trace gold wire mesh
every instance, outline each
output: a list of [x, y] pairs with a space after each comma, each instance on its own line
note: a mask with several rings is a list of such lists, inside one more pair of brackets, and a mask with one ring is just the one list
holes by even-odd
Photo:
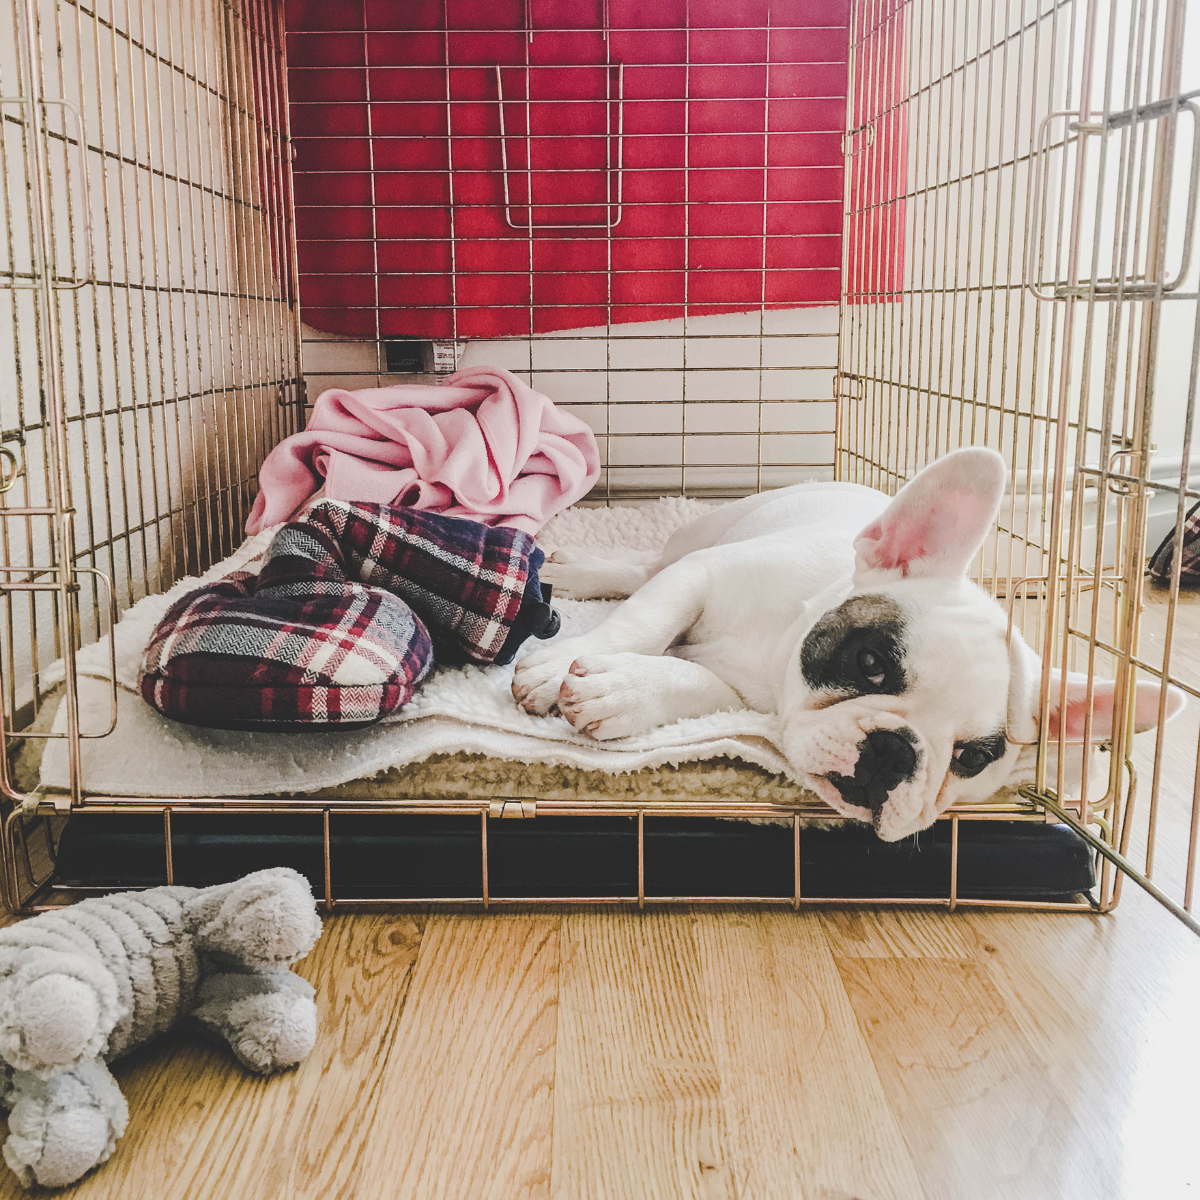
[[[1064, 695], [1050, 668], [1085, 673], [1091, 698], [1097, 679], [1116, 677], [1118, 718], [1110, 737], [1088, 727], [1084, 746], [1052, 745], [1043, 719], [1037, 781], [1029, 797], [1088, 830], [1105, 859], [1099, 905], [1115, 904], [1121, 885], [1109, 862], [1119, 863], [1183, 917], [1192, 910], [1196, 856], [1197, 723], [1194, 709], [1152, 734], [1132, 737], [1136, 679], [1167, 679], [1195, 698], [1200, 671], [1184, 633], [1192, 599], [1179, 590], [1179, 554], [1168, 586], [1148, 588], [1142, 580], [1147, 554], [1200, 497], [1191, 446], [1198, 354], [1197, 274], [1192, 249], [1199, 142], [1196, 135], [1197, 31], [1185, 29], [1186, 5], [1075, 0], [964, 4], [933, 0], [866, 0], [855, 16], [853, 128], [872, 133], [847, 161], [846, 273], [841, 350], [838, 466], [840, 477], [892, 488], [937, 455], [961, 444], [984, 443], [1003, 451], [1011, 467], [1011, 498], [980, 565], [980, 575], [1045, 661], [1040, 697], [1042, 715]], [[1108, 752], [1106, 779], [1085, 783], [1077, 815], [1057, 805], [1071, 761], [1101, 741]]]
[[[1200, 494], [1189, 472], [1200, 315], [1190, 246], [1197, 138], [1184, 75], [1184, 5], [1073, 0], [861, 0], [852, 7], [836, 460], [838, 475], [892, 490], [935, 455], [962, 443], [994, 444], [1011, 462], [1013, 494], [979, 567], [983, 579], [1048, 663], [1116, 676], [1127, 712], [1136, 674], [1159, 676], [1200, 697], [1200, 669], [1178, 634], [1190, 604], [1178, 582], [1148, 594], [1141, 579], [1148, 534], [1176, 522]], [[265, 0], [126, 0], [102, 11], [67, 0], [8, 0], [13, 38], [0, 40], [0, 169], [7, 234], [0, 248], [0, 420], [4, 739], [30, 722], [45, 694], [44, 665], [64, 655], [75, 808], [162, 812], [170, 876], [172, 811], [316, 812], [324, 821], [325, 897], [332, 904], [328, 802], [88, 796], [81, 786], [70, 649], [100, 635], [129, 603], [227, 555], [239, 539], [259, 463], [303, 414], [285, 61], [279, 9]], [[1111, 736], [1107, 785], [1070, 812], [1056, 805], [1062, 781], [1043, 767], [1029, 807], [950, 814], [954, 850], [962, 819], [1044, 819], [1047, 808], [1089, 832], [1106, 861], [1096, 906], [1111, 908], [1120, 892], [1110, 861], [1130, 868], [1181, 914], [1191, 910], [1196, 861], [1196, 722], [1134, 741], [1128, 719]], [[40, 880], [5, 759], [4, 891], [10, 908], [26, 905]], [[619, 492], [689, 490], [683, 435], [670, 478], [631, 448]], [[603, 379], [601, 435], [614, 437], [612, 371], [622, 335], [609, 328], [574, 339], [604, 346], [602, 366], [569, 366], [573, 386], [589, 374]], [[766, 306], [751, 334], [758, 388], [750, 487], [778, 482], [762, 457]], [[479, 814], [485, 903], [488, 820], [513, 813], [472, 802], [454, 809]], [[546, 338], [512, 342], [534, 382]], [[370, 812], [442, 812], [444, 805], [399, 800], [372, 805]], [[747, 815], [743, 805], [713, 798], [690, 815]], [[798, 821], [829, 815], [816, 808], [765, 813]], [[959, 906], [956, 852], [943, 906]], [[518, 796], [522, 815], [559, 809]], [[797, 851], [794, 905], [822, 900], [802, 894]], [[640, 837], [650, 804], [620, 810], [637, 819]], [[1138, 612], [1153, 601], [1139, 641]]]

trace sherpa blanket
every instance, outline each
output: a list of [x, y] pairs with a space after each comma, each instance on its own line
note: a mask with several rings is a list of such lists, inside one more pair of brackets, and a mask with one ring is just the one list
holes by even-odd
[[282, 440], [265, 459], [259, 475], [260, 489], [246, 526], [250, 535], [289, 519], [322, 484], [327, 498], [407, 506], [514, 527], [535, 535], [549, 518], [585, 495], [599, 475], [599, 453], [593, 432], [581, 419], [557, 408], [550, 399], [502, 368], [479, 366], [459, 371], [440, 385], [406, 385], [354, 391], [333, 388], [319, 395], [305, 430]]
[[[85, 786], [92, 791], [130, 795], [237, 796], [309, 791], [335, 786], [439, 754], [471, 753], [528, 763], [560, 764], [616, 774], [671, 764], [726, 758], [752, 763], [773, 773], [788, 774], [787, 762], [776, 746], [776, 718], [744, 710], [686, 719], [619, 742], [599, 743], [573, 729], [561, 716], [535, 717], [517, 707], [510, 694], [512, 667], [478, 666], [434, 670], [408, 706], [368, 729], [340, 732], [233, 732], [182, 726], [155, 713], [136, 692], [142, 655], [153, 630], [171, 604], [203, 581], [191, 578], [134, 605], [116, 627], [118, 720], [115, 734], [81, 743]], [[570, 546], [609, 554], [660, 549], [672, 531], [709, 507], [702, 501], [668, 498], [642, 506], [568, 510], [549, 523], [538, 540], [546, 552]], [[81, 730], [99, 732], [108, 727], [111, 689], [106, 638], [79, 653]], [[600, 622], [616, 602], [555, 600], [562, 619], [561, 637], [577, 636]], [[256, 570], [275, 530], [258, 533], [203, 578], [206, 583], [235, 570]], [[42, 764], [42, 782], [49, 786], [67, 786], [66, 741], [49, 740]], [[65, 731], [65, 713], [57, 714], [55, 731]]]

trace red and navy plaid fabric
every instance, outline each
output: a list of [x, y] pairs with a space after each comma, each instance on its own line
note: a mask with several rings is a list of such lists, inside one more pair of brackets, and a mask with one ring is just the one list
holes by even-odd
[[260, 575], [240, 573], [187, 594], [168, 611], [152, 637], [144, 659], [141, 691], [148, 703], [167, 716], [192, 724], [235, 729], [369, 723], [406, 703], [435, 660], [444, 664], [509, 662], [527, 636], [551, 637], [559, 624], [537, 578], [543, 555], [525, 532], [406, 508], [325, 501], [275, 535]]
[[1149, 564], [1149, 573], [1155, 578], [1167, 583], [1171, 579], [1177, 543], [1181, 543], [1180, 556], [1180, 583], [1185, 586], [1195, 586], [1200, 584], [1200, 502], [1187, 511], [1181, 528], [1173, 530], [1163, 541], [1151, 557]]
[[373, 722], [407, 702], [433, 663], [431, 640], [422, 622], [403, 601], [389, 592], [348, 580], [341, 548], [324, 530], [298, 523], [284, 527], [272, 542], [261, 574], [239, 573], [192, 592], [173, 605], [155, 631], [144, 656], [141, 692], [146, 701], [165, 715], [187, 723], [227, 729], [293, 727], [299, 724], [347, 727]]
[[405, 600], [430, 628], [437, 662], [442, 665], [508, 663], [527, 636], [551, 636], [557, 628], [556, 614], [543, 597], [537, 573], [545, 558], [532, 537], [521, 531], [405, 507], [324, 500], [307, 514], [308, 524], [328, 531], [343, 549], [349, 573], [365, 584], [384, 588]]

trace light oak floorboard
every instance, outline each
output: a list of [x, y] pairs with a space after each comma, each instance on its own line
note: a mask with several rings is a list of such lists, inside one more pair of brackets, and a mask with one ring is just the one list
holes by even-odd
[[[321, 1020], [318, 1048], [298, 1070], [265, 1081], [245, 1073], [224, 1049], [183, 1034], [169, 1036], [116, 1067], [133, 1112], [130, 1130], [111, 1162], [63, 1196], [131, 1200], [205, 1200], [209, 1196], [304, 1200], [686, 1197], [782, 1200], [993, 1200], [1180, 1200], [1200, 1187], [1195, 1120], [1200, 1061], [1200, 942], [1133, 888], [1112, 918], [1007, 911], [768, 912], [731, 908], [635, 912], [599, 910], [446, 916], [339, 915], [300, 970], [318, 985]], [[0, 1166], [0, 1200], [25, 1194]]]
[[[377, 1089], [387, 1063], [420, 941], [424, 920], [392, 915], [329, 918], [317, 949], [296, 968], [318, 988], [319, 1033], [315, 1051], [295, 1070], [266, 1079], [247, 1073], [224, 1047], [182, 1032], [172, 1033], [115, 1065], [114, 1072], [130, 1104], [130, 1126], [112, 1159], [66, 1194], [85, 1200], [154, 1200], [214, 1196], [280, 1199], [301, 1195], [337, 1198], [357, 1196], [360, 1152], [374, 1133]], [[0, 1174], [0, 1197], [27, 1196], [6, 1168]]]
[[704, 984], [690, 918], [686, 912], [592, 911], [565, 916], [555, 1098], [552, 1196], [557, 1200], [655, 1200], [674, 1197], [731, 1200], [737, 1195], [727, 1154], [728, 1133], [721, 1106], [720, 1077], [710, 1032]]
[[534, 1200], [548, 1195], [553, 1112], [560, 922], [558, 915], [492, 914], [431, 917], [426, 927], [419, 961], [378, 1096], [380, 1117], [358, 1163], [357, 1200]]
[[909, 908], [821, 908], [819, 912], [824, 932], [835, 955], [843, 957], [901, 957], [964, 958], [973, 957], [977, 951], [978, 935], [974, 927], [943, 908], [914, 906]]
[[1091, 1140], [1073, 1110], [1072, 1099], [1059, 1094], [1043, 1061], [1030, 1045], [982, 962], [910, 958], [840, 958], [839, 970], [883, 1081], [885, 1092], [913, 1153], [930, 1200], [1061, 1200], [1108, 1195], [1098, 1188]]
[[728, 1151], [740, 1200], [838, 1200], [859, 1196], [879, 1200], [914, 1200], [925, 1195], [912, 1159], [887, 1100], [816, 913], [704, 911], [695, 916], [695, 930], [728, 1137]]
[[973, 912], [963, 916], [977, 930], [988, 972], [1029, 1044], [1037, 1048], [1058, 1091], [1085, 1122], [1092, 1135], [1097, 1168], [1103, 1185], [1095, 1194], [1110, 1200], [1159, 1200], [1196, 1195], [1200, 1185], [1200, 1157], [1196, 1141], [1200, 1071], [1200, 941], [1132, 884], [1117, 911], [1109, 917], [1058, 918], [1056, 914]]

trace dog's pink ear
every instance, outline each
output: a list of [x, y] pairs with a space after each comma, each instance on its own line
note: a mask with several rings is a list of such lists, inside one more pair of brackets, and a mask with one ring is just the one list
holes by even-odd
[[[1060, 672], [1054, 669], [1051, 673], [1049, 736], [1052, 742], [1062, 737], [1066, 742], [1079, 742], [1084, 737], [1087, 714], [1087, 676], [1074, 673], [1068, 674], [1064, 701]], [[1093, 686], [1090, 736], [1093, 741], [1104, 741], [1112, 736], [1116, 684], [1114, 680], [1096, 679]], [[1154, 728], [1158, 724], [1163, 685], [1157, 680], [1144, 680], [1137, 683], [1134, 707], [1134, 731], [1141, 732]], [[1163, 720], [1169, 720], [1179, 713], [1186, 704], [1185, 694], [1176, 687], [1168, 685]]]
[[988, 448], [972, 447], [953, 451], [918, 473], [897, 495], [881, 516], [860, 533], [854, 544], [857, 556], [856, 575], [866, 571], [897, 572], [903, 576], [950, 577], [962, 576], [995, 522], [1008, 473], [1002, 456]]

